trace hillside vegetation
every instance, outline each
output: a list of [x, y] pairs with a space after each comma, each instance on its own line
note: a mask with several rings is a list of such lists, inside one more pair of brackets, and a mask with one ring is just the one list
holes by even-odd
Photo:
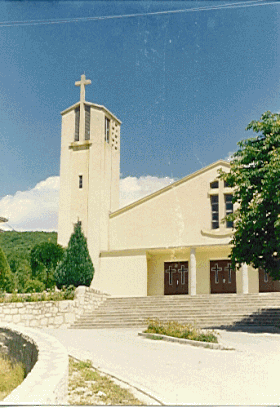
[[3, 250], [7, 256], [8, 260], [15, 255], [24, 258], [29, 258], [30, 252], [33, 247], [37, 244], [44, 242], [48, 242], [57, 243], [57, 232], [25, 232], [8, 231], [0, 233], [0, 246]]
[[[42, 282], [45, 278], [42, 276], [32, 276], [32, 270], [30, 262], [30, 258], [31, 250], [37, 245], [45, 242], [49, 242], [55, 244], [57, 243], [57, 232], [25, 232], [7, 231], [0, 233], [0, 245], [9, 263], [13, 278], [10, 286], [19, 292], [41, 291], [43, 288]], [[42, 275], [46, 271], [42, 270]]]

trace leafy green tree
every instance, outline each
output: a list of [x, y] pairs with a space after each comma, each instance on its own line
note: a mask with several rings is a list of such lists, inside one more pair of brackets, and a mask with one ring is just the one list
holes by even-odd
[[64, 286], [74, 285], [76, 288], [80, 285], [90, 286], [94, 273], [94, 269], [89, 253], [86, 239], [83, 234], [79, 221], [74, 227], [74, 231], [70, 238], [67, 249], [62, 260], [57, 267], [54, 275], [58, 289]]
[[54, 271], [58, 263], [62, 258], [64, 253], [64, 249], [59, 245], [55, 244], [51, 242], [44, 242], [34, 246], [31, 251], [30, 256], [30, 261], [32, 272], [32, 277], [37, 279], [44, 283], [46, 287], [54, 286], [55, 282], [53, 277]]
[[3, 250], [0, 248], [0, 290], [8, 292], [12, 292], [13, 291], [15, 286], [13, 274], [12, 274], [5, 254]]
[[240, 267], [241, 263], [245, 262], [256, 268], [264, 268], [275, 280], [280, 278], [279, 260], [280, 256], [280, 132], [280, 114], [274, 114], [268, 111], [262, 115], [259, 121], [252, 121], [245, 130], [252, 130], [259, 135], [239, 142], [239, 148], [230, 164], [230, 173], [221, 172], [220, 177], [226, 181], [230, 187], [234, 187], [233, 203], [238, 203], [238, 209], [226, 218], [230, 221], [234, 221], [235, 232], [232, 241], [231, 259], [233, 266]]

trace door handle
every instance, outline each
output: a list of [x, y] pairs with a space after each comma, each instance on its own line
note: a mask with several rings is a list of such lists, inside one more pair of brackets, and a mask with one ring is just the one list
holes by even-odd
[[178, 279], [177, 281], [177, 287], [178, 285]]

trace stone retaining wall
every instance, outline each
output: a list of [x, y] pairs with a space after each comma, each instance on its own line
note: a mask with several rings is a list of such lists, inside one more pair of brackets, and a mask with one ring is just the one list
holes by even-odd
[[63, 405], [67, 404], [68, 385], [68, 355], [66, 349], [53, 337], [45, 333], [42, 333], [34, 329], [26, 328], [13, 325], [6, 325], [0, 324], [0, 352], [8, 354], [12, 358], [23, 363], [26, 367], [27, 375], [23, 382], [6, 397], [3, 402], [6, 405], [26, 404], [55, 405]]
[[75, 292], [75, 300], [52, 301], [30, 302], [6, 303], [0, 303], [0, 323], [14, 323], [29, 327], [68, 328], [74, 321], [84, 313], [95, 309], [103, 302], [104, 302], [109, 295], [104, 294], [93, 289], [83, 286], [79, 286]]

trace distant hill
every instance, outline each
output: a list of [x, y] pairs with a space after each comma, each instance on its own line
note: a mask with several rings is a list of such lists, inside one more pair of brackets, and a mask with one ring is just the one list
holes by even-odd
[[22, 232], [10, 231], [0, 232], [0, 246], [3, 250], [7, 256], [8, 260], [12, 257], [15, 256], [19, 258], [24, 258], [28, 260], [31, 249], [37, 244], [44, 242], [48, 242], [57, 243], [57, 232], [41, 232], [37, 231], [33, 232]]

